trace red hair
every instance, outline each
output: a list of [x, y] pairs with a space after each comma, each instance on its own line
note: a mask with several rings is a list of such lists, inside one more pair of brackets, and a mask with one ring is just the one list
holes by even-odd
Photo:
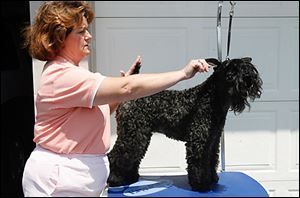
[[82, 24], [83, 16], [87, 19], [88, 25], [93, 21], [94, 15], [93, 11], [91, 7], [87, 2], [83, 1], [51, 1], [49, 2], [45, 1], [41, 6], [38, 11], [34, 22], [31, 26], [27, 26], [23, 31], [24, 40], [24, 47], [28, 48], [29, 53], [32, 57], [42, 61], [47, 61], [51, 60], [56, 56], [63, 44], [66, 38], [72, 30]]

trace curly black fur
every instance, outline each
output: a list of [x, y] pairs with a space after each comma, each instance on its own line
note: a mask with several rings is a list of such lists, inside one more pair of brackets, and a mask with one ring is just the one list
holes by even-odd
[[241, 113], [246, 106], [250, 107], [248, 100], [252, 101], [261, 96], [262, 90], [262, 81], [256, 68], [251, 62], [251, 58], [243, 58], [237, 59], [227, 60], [221, 63], [215, 59], [206, 59], [207, 62], [215, 65], [213, 74], [205, 81], [201, 84], [192, 88], [180, 91], [176, 90], [166, 90], [150, 96], [122, 103], [118, 108], [116, 114], [118, 138], [112, 150], [108, 155], [110, 163], [110, 174], [108, 180], [109, 186], [114, 186], [127, 185], [138, 181], [139, 177], [138, 169], [141, 161], [145, 155], [150, 142], [151, 137], [154, 132], [165, 134], [167, 137], [185, 142], [186, 152], [187, 168], [189, 183], [193, 190], [198, 191], [209, 191], [218, 181], [217, 169], [219, 162], [219, 147], [220, 139], [225, 123], [227, 112]]

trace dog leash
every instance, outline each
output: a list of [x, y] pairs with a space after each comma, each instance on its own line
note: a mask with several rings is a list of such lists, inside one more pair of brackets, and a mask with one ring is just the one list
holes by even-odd
[[[221, 23], [222, 7], [223, 1], [219, 1], [218, 3], [217, 16], [217, 46], [218, 58], [219, 62], [222, 62], [222, 49], [221, 30]], [[234, 7], [236, 4], [234, 1], [230, 1], [231, 8], [229, 14], [229, 23], [228, 32], [227, 45], [227, 49], [226, 60], [229, 60], [229, 52], [230, 46], [231, 30], [232, 20], [234, 12]], [[224, 131], [222, 131], [221, 138], [221, 171], [224, 172], [225, 170], [225, 142]]]

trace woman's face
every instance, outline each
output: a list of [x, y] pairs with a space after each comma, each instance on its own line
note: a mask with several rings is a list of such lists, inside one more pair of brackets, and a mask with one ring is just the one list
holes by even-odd
[[83, 19], [83, 23], [78, 27], [73, 29], [69, 35], [67, 37], [64, 43], [62, 50], [62, 54], [67, 56], [67, 57], [72, 59], [77, 62], [78, 61], [79, 61], [87, 55], [90, 54], [90, 42], [92, 37], [88, 30], [88, 25], [87, 20], [84, 16]]

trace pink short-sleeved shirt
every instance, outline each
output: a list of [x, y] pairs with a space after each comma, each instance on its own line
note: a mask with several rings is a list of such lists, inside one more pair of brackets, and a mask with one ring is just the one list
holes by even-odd
[[93, 73], [81, 67], [76, 66], [62, 59], [57, 59], [46, 64], [41, 77], [40, 86], [37, 93], [36, 104], [36, 119], [34, 135], [34, 142], [49, 150], [59, 153], [64, 153], [68, 154], [72, 153], [85, 154], [103, 154], [108, 151], [110, 144], [110, 112], [109, 105], [93, 106], [93, 101], [98, 88], [105, 77], [98, 73]]

